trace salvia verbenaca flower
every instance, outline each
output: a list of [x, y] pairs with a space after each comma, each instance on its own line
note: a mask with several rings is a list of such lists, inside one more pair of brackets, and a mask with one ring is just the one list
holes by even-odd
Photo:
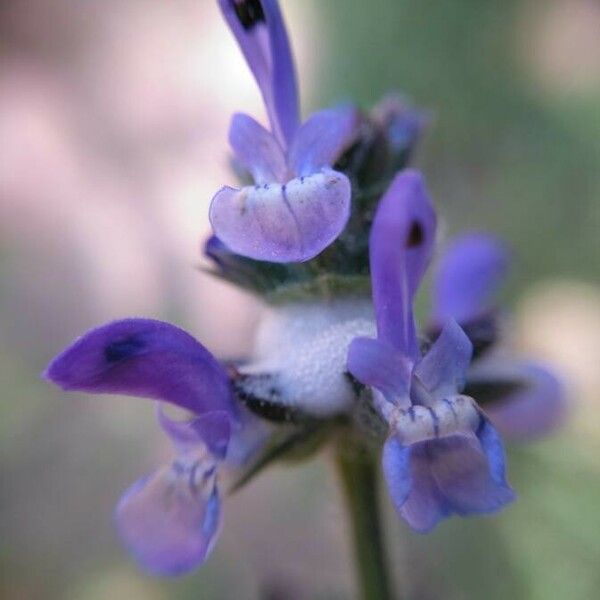
[[260, 88], [268, 114], [271, 132], [246, 114], [236, 114], [232, 120], [229, 137], [236, 159], [252, 176], [255, 184], [238, 189], [225, 187], [214, 196], [210, 210], [210, 220], [216, 235], [235, 253], [255, 259], [276, 262], [296, 262], [309, 260], [321, 252], [339, 236], [349, 217], [351, 194], [350, 180], [342, 173], [330, 168], [355, 139], [358, 126], [358, 112], [350, 107], [324, 110], [316, 113], [300, 125], [297, 86], [291, 51], [279, 8], [275, 0], [251, 1], [219, 0], [220, 7]]
[[412, 306], [414, 297], [430, 259], [435, 240], [436, 218], [420, 175], [411, 170], [397, 176], [381, 201], [372, 227], [370, 244], [372, 284], [377, 326], [377, 339], [357, 338], [349, 345], [348, 370], [362, 383], [373, 387], [376, 408], [389, 426], [389, 435], [383, 450], [383, 468], [393, 502], [397, 510], [414, 529], [428, 531], [441, 519], [454, 514], [464, 515], [495, 511], [513, 499], [513, 493], [505, 479], [504, 451], [498, 433], [472, 398], [461, 394], [472, 353], [472, 343], [454, 319], [447, 321], [438, 337], [423, 356], [418, 340]]
[[[454, 242], [443, 255], [434, 276], [431, 316], [419, 332], [413, 313], [413, 301], [436, 248], [436, 214], [420, 172], [407, 167], [428, 119], [424, 112], [411, 108], [401, 96], [388, 96], [368, 114], [350, 106], [317, 112], [300, 125], [295, 72], [285, 28], [276, 0], [219, 0], [219, 5], [262, 92], [269, 120], [269, 131], [247, 115], [234, 115], [229, 136], [236, 159], [252, 177], [253, 185], [223, 189], [213, 198], [209, 213], [214, 232], [204, 246], [211, 273], [259, 296], [265, 303], [251, 353], [235, 361], [221, 362], [191, 336], [173, 325], [148, 319], [119, 320], [89, 331], [53, 360], [44, 376], [65, 390], [133, 395], [156, 400], [158, 424], [175, 448], [173, 462], [133, 484], [118, 504], [115, 517], [123, 542], [141, 566], [157, 574], [181, 574], [203, 563], [214, 546], [220, 529], [223, 479], [233, 477], [229, 492], [235, 491], [276, 460], [311, 456], [325, 444], [361, 439], [367, 449], [381, 453], [383, 471], [394, 507], [413, 529], [425, 532], [447, 517], [497, 512], [515, 496], [506, 480], [504, 447], [498, 432], [519, 440], [550, 431], [560, 420], [564, 407], [562, 386], [546, 367], [515, 358], [501, 344], [502, 319], [494, 296], [505, 275], [509, 259], [502, 244], [484, 234], [470, 234]], [[169, 403], [187, 412], [179, 421], [164, 409]]]
[[159, 424], [175, 446], [176, 457], [171, 464], [134, 483], [121, 499], [116, 514], [118, 527], [124, 542], [141, 564], [156, 573], [173, 574], [183, 572], [203, 561], [210, 551], [218, 533], [220, 522], [220, 503], [217, 481], [218, 464], [225, 458], [232, 433], [239, 424], [240, 409], [235, 404], [228, 376], [223, 368], [205, 348], [187, 333], [167, 323], [145, 319], [128, 319], [108, 324], [90, 331], [54, 359], [44, 375], [65, 390], [122, 394], [146, 397], [183, 408], [195, 416], [188, 421], [177, 421], [168, 417], [160, 407], [157, 412]]

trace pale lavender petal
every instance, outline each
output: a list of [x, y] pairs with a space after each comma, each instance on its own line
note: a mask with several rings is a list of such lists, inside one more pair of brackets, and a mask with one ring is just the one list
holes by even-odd
[[439, 489], [452, 511], [461, 516], [494, 512], [514, 500], [514, 493], [506, 481], [505, 474], [505, 457], [502, 442], [496, 431], [485, 417], [482, 417], [480, 425], [475, 435], [458, 435], [427, 442], [426, 454], [430, 462], [430, 467]]
[[220, 501], [215, 482], [215, 462], [188, 459], [181, 457], [171, 464], [136, 482], [125, 492], [116, 509], [116, 519], [119, 532], [125, 545], [139, 564], [150, 572], [160, 575], [179, 575], [199, 566], [205, 561], [214, 546], [220, 527]]
[[219, 4], [226, 20], [233, 33], [258, 84], [264, 100], [275, 137], [285, 147], [290, 143], [298, 127], [299, 121], [298, 98], [297, 86], [294, 66], [287, 34], [277, 0], [219, 0]]
[[91, 330], [78, 339], [51, 362], [44, 376], [65, 390], [122, 394], [145, 397], [169, 402], [197, 414], [215, 411], [224, 411], [235, 420], [236, 410], [228, 376], [223, 368], [208, 350], [183, 330], [164, 322], [153, 320], [136, 318], [112, 322]]
[[370, 256], [373, 297], [377, 316], [378, 337], [414, 359], [418, 357], [419, 353], [412, 308], [413, 299], [431, 256], [435, 238], [436, 216], [427, 193], [422, 175], [417, 170], [407, 169], [396, 176], [379, 204], [370, 235]]
[[436, 322], [442, 323], [451, 317], [461, 323], [471, 321], [479, 317], [489, 309], [492, 297], [505, 278], [508, 266], [508, 254], [505, 246], [494, 237], [484, 234], [474, 233], [458, 237], [446, 251], [438, 268], [433, 288], [433, 317]]
[[449, 320], [436, 340], [420, 362], [416, 365], [414, 373], [436, 400], [447, 398], [461, 391], [464, 386], [466, 375], [472, 356], [472, 345], [469, 339], [459, 325], [453, 320]]
[[229, 465], [235, 467], [239, 467], [247, 464], [264, 448], [266, 443], [270, 440], [273, 433], [273, 425], [265, 420], [258, 417], [253, 413], [248, 410], [241, 410], [241, 426], [233, 431], [228, 445], [227, 452], [224, 462]]
[[349, 346], [347, 364], [348, 371], [362, 383], [376, 388], [386, 396], [391, 402], [393, 398], [400, 396], [408, 396], [412, 366], [406, 357], [379, 340], [361, 337], [353, 340]]
[[411, 446], [404, 446], [394, 437], [390, 437], [385, 445], [383, 467], [388, 489], [394, 506], [398, 514], [416, 531], [424, 533], [431, 530], [441, 520], [451, 515], [452, 511], [440, 493], [431, 471], [427, 454], [422, 451], [422, 443]]
[[296, 176], [310, 175], [326, 166], [333, 166], [342, 153], [350, 147], [357, 137], [359, 126], [359, 113], [356, 108], [349, 106], [322, 110], [311, 115], [302, 125], [295, 136], [288, 155], [288, 164]]
[[280, 145], [271, 134], [250, 116], [239, 113], [233, 116], [229, 132], [229, 141], [234, 151], [235, 156], [242, 166], [250, 172], [256, 184], [261, 184], [285, 181], [287, 177], [287, 167], [285, 157]]
[[174, 419], [167, 415], [159, 402], [157, 409], [157, 419], [161, 428], [172, 441], [179, 453], [192, 450], [202, 444], [206, 445], [211, 454], [217, 458], [222, 458], [226, 455], [229, 441], [232, 433], [231, 420], [229, 414], [224, 411], [213, 411], [188, 420]]
[[402, 445], [396, 437], [390, 437], [384, 446], [383, 467], [390, 494], [397, 511], [415, 531], [428, 532], [441, 520], [454, 514], [464, 516], [494, 512], [514, 500], [514, 493], [506, 481], [504, 451], [498, 434], [483, 416], [476, 433], [459, 434], [423, 441], [407, 446]]
[[548, 434], [557, 428], [564, 420], [567, 408], [565, 388], [562, 382], [553, 375], [551, 371], [540, 365], [533, 363], [519, 364], [515, 374], [524, 382], [525, 387], [509, 395], [505, 398], [486, 405], [486, 411], [491, 421], [503, 436], [515, 440], [528, 440]]
[[228, 187], [222, 188], [213, 199], [210, 209], [210, 220], [216, 235], [235, 253], [255, 259], [273, 262], [301, 262], [313, 258], [334, 241], [344, 228], [349, 216], [351, 190], [349, 181], [345, 175], [331, 170], [325, 170], [310, 176], [293, 179], [284, 185], [274, 184], [244, 188], [240, 190]]

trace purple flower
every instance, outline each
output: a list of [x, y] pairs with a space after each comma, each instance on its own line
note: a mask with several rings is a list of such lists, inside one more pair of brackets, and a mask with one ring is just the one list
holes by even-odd
[[[490, 355], [478, 360], [469, 373], [469, 388], [507, 389], [506, 393], [495, 394], [494, 400], [485, 404], [485, 409], [491, 420], [504, 436], [519, 440], [543, 435], [554, 429], [563, 420], [565, 409], [565, 394], [563, 385], [547, 367], [527, 361]], [[471, 233], [459, 237], [450, 245], [442, 257], [435, 276], [432, 300], [434, 322], [438, 328], [450, 320], [455, 320], [468, 330], [482, 330], [480, 324], [494, 319], [495, 311], [494, 295], [502, 284], [507, 274], [509, 261], [506, 247], [494, 237], [480, 233]]]
[[389, 435], [383, 449], [382, 464], [389, 491], [396, 510], [414, 529], [424, 532], [433, 528], [440, 520], [453, 514], [464, 515], [494, 512], [514, 499], [514, 495], [505, 478], [504, 450], [499, 435], [473, 399], [460, 394], [471, 359], [472, 345], [456, 321], [448, 321], [438, 338], [423, 357], [420, 349], [412, 308], [414, 297], [431, 257], [435, 239], [436, 217], [420, 174], [412, 169], [398, 174], [378, 206], [370, 237], [370, 257], [372, 285], [377, 327], [377, 339], [357, 338], [349, 345], [348, 370], [362, 383], [372, 387], [375, 406], [389, 426]]
[[433, 286], [432, 303], [433, 320], [442, 325], [449, 319], [453, 319], [460, 323], [469, 323], [485, 315], [493, 307], [493, 296], [503, 282], [507, 273], [509, 261], [507, 250], [502, 242], [491, 236], [483, 233], [469, 233], [456, 238], [443, 255], [437, 270]]
[[217, 466], [226, 456], [232, 431], [239, 426], [240, 416], [236, 408], [227, 374], [213, 356], [190, 335], [174, 326], [159, 321], [143, 319], [127, 319], [113, 322], [90, 331], [77, 340], [51, 362], [43, 376], [63, 389], [99, 393], [116, 393], [144, 397], [175, 405], [188, 411], [194, 415], [187, 421], [176, 421], [168, 417], [159, 405], [158, 420], [161, 427], [171, 440], [176, 450], [176, 457], [170, 464], [137, 481], [123, 494], [116, 511], [117, 525], [123, 541], [138, 562], [145, 568], [157, 574], [176, 575], [187, 571], [206, 561], [218, 535], [220, 520], [220, 502], [217, 484]]
[[344, 228], [350, 213], [351, 187], [346, 175], [331, 169], [344, 150], [350, 146], [357, 134], [358, 112], [350, 107], [321, 110], [300, 125], [296, 78], [289, 42], [277, 0], [219, 0], [220, 7], [260, 88], [267, 110], [271, 131], [267, 130], [248, 115], [235, 114], [228, 135], [236, 160], [252, 175], [255, 185], [241, 188], [223, 187], [212, 200], [209, 217], [216, 235], [232, 252], [255, 259], [276, 262], [299, 262], [311, 259], [333, 242]]

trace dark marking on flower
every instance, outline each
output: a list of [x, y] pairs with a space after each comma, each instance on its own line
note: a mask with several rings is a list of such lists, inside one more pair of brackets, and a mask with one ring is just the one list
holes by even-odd
[[454, 417], [455, 421], [459, 420], [458, 419], [458, 416], [455, 409], [453, 404], [449, 399], [445, 398], [444, 397], [443, 402], [447, 404]]
[[240, 1], [233, 0], [231, 4], [242, 27], [247, 31], [251, 30], [260, 23], [265, 23], [266, 21], [262, 4], [260, 0], [244, 0]]
[[202, 476], [203, 480], [206, 481], [212, 476], [215, 474], [216, 470], [216, 465], [213, 465], [213, 466], [205, 470]]
[[133, 336], [123, 340], [113, 342], [107, 345], [104, 350], [104, 357], [107, 362], [112, 363], [118, 362], [135, 356], [145, 347], [145, 341], [137, 337]]
[[425, 237], [423, 228], [421, 224], [417, 221], [413, 221], [410, 228], [405, 244], [407, 248], [413, 248], [419, 246], [423, 243]]
[[426, 407], [429, 412], [431, 416], [434, 433], [434, 435], [437, 439], [439, 436], [439, 419], [437, 414], [434, 409], [430, 407]]
[[485, 418], [481, 415], [479, 415], [479, 421], [477, 426], [475, 432], [476, 437], [479, 438], [483, 431], [483, 430], [487, 424], [487, 422]]
[[411, 422], [415, 422], [415, 417], [416, 417], [414, 409], [414, 406], [412, 406], [407, 410], [407, 414], [408, 414], [411, 421]]

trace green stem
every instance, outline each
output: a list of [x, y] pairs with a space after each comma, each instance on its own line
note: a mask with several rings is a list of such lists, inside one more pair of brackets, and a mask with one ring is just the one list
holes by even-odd
[[353, 532], [355, 566], [362, 600], [388, 600], [392, 598], [382, 534], [378, 498], [378, 464], [371, 450], [359, 444], [347, 445], [339, 444], [336, 450], [336, 465], [339, 473]]

